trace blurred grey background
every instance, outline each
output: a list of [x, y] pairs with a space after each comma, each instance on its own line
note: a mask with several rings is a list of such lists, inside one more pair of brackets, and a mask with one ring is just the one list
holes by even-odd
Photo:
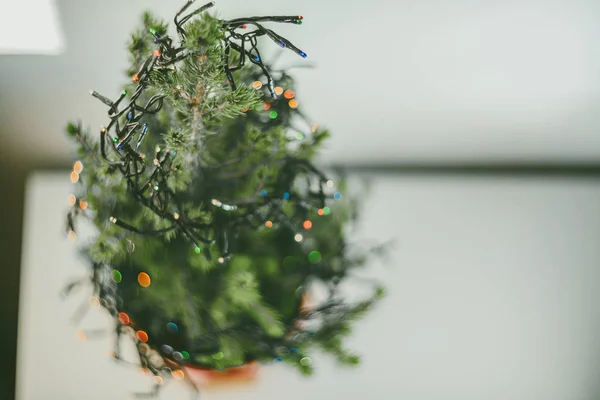
[[[333, 135], [321, 157], [321, 164], [358, 171], [386, 171], [395, 174], [477, 175], [495, 179], [519, 179], [524, 175], [541, 179], [596, 179], [600, 174], [600, 113], [596, 112], [600, 101], [600, 6], [597, 1], [573, 0], [540, 1], [448, 0], [350, 1], [339, 2], [276, 0], [219, 0], [216, 8], [223, 18], [263, 14], [303, 14], [303, 26], [277, 26], [277, 30], [309, 54], [307, 61], [286, 53], [280, 59], [280, 67], [311, 64], [315, 69], [297, 68], [298, 97], [304, 110], [317, 122], [331, 128]], [[80, 119], [94, 130], [105, 120], [105, 107], [89, 95], [90, 88], [112, 97], [127, 78], [122, 75], [127, 63], [126, 44], [129, 32], [135, 27], [141, 10], [148, 9], [170, 18], [182, 3], [174, 0], [107, 0], [100, 2], [88, 0], [0, 0], [0, 187], [4, 188], [0, 201], [0, 312], [0, 353], [5, 355], [2, 365], [8, 372], [0, 374], [0, 398], [11, 399], [14, 391], [19, 274], [25, 179], [32, 170], [65, 169], [71, 165], [72, 148], [62, 132], [67, 119]]]

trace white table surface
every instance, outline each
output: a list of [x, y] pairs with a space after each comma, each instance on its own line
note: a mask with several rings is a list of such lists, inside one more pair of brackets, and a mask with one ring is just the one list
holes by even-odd
[[[391, 266], [373, 265], [373, 274], [386, 280], [390, 296], [358, 326], [348, 344], [364, 356], [362, 365], [357, 369], [339, 368], [328, 358], [315, 356], [316, 375], [308, 379], [283, 366], [263, 368], [258, 379], [247, 386], [204, 392], [203, 400], [231, 399], [264, 400], [336, 399], [485, 400], [584, 400], [598, 398], [600, 384], [600, 182], [592, 180], [410, 176], [369, 176], [373, 188], [363, 214], [363, 224], [356, 238], [397, 239]], [[77, 258], [74, 245], [61, 235], [71, 186], [67, 173], [43, 173], [32, 176], [27, 188], [19, 329], [17, 390], [19, 400], [58, 399], [115, 400], [132, 398], [132, 392], [150, 388], [150, 380], [137, 370], [114, 364], [107, 353], [111, 348], [110, 338], [79, 342], [69, 319], [83, 297], [61, 300], [58, 294], [68, 279], [85, 274], [87, 266]], [[178, 383], [168, 384], [162, 399], [188, 398], [189, 389]], [[79, 328], [104, 327], [107, 318], [98, 311], [89, 313]]]

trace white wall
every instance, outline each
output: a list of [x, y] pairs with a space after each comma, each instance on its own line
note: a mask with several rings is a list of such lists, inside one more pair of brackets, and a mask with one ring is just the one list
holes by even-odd
[[[600, 158], [600, 113], [600, 84], [598, 71], [600, 67], [600, 3], [593, 0], [397, 0], [299, 1], [289, 0], [217, 0], [217, 10], [226, 18], [260, 14], [304, 14], [303, 26], [272, 26], [308, 53], [307, 61], [287, 51], [286, 64], [316, 64], [315, 70], [298, 70], [300, 105], [316, 121], [331, 128], [334, 135], [323, 158], [334, 163], [406, 162], [558, 161], [569, 162], [592, 161]], [[71, 149], [62, 132], [66, 120], [80, 118], [95, 130], [106, 120], [106, 107], [87, 93], [92, 88], [111, 97], [119, 94], [127, 61], [126, 42], [141, 10], [150, 9], [169, 19], [185, 1], [141, 0], [58, 0], [60, 23], [66, 38], [66, 53], [56, 57], [0, 57], [0, 115], [5, 144], [14, 148], [15, 155], [63, 162]]]
[[[581, 179], [575, 180], [489, 177], [369, 176], [373, 186], [363, 214], [363, 226], [355, 238], [397, 239], [391, 266], [373, 265], [372, 273], [386, 281], [390, 295], [373, 314], [360, 323], [348, 344], [363, 354], [364, 362], [358, 369], [337, 368], [328, 358], [316, 357], [317, 374], [308, 380], [283, 367], [264, 368], [261, 377], [251, 386], [204, 394], [203, 400], [232, 399], [341, 399], [488, 400], [592, 400], [600, 395], [600, 267], [600, 181]], [[75, 257], [73, 244], [60, 236], [70, 185], [67, 174], [37, 174], [29, 181], [27, 197], [19, 335], [18, 394], [20, 400], [57, 399], [115, 400], [131, 398], [131, 392], [149, 387], [146, 379], [135, 371], [112, 363], [105, 353], [111, 348], [109, 339], [88, 340], [85, 345], [78, 342], [68, 321], [79, 301], [59, 301], [58, 293], [66, 280], [87, 270]], [[168, 388], [163, 399], [187, 398], [187, 389], [176, 384]], [[92, 312], [84, 322], [84, 328], [100, 328], [105, 320]], [[354, 188], [363, 187], [356, 178]]]

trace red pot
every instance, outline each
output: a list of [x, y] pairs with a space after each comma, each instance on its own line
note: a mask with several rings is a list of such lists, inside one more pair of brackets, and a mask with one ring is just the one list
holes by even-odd
[[218, 386], [225, 384], [240, 383], [249, 382], [255, 379], [260, 366], [258, 362], [254, 361], [247, 364], [237, 367], [230, 368], [220, 371], [212, 369], [207, 369], [190, 365], [184, 367], [185, 372], [190, 380], [199, 387], [204, 388]]

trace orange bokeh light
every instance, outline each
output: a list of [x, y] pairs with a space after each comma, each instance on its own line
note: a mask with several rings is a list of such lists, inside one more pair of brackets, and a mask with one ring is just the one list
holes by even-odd
[[81, 173], [83, 169], [83, 165], [81, 161], [76, 161], [74, 164], [73, 170], [79, 174]]
[[83, 200], [80, 200], [79, 203], [79, 205], [82, 211], [85, 211], [86, 210], [88, 206], [88, 202]]
[[147, 273], [143, 272], [142, 272], [138, 274], [138, 282], [142, 287], [146, 287], [150, 286], [151, 282], [151, 278], [150, 277]]
[[265, 102], [263, 108], [265, 110], [269, 110], [271, 107], [271, 103], [267, 102]]
[[141, 330], [139, 330], [136, 332], [136, 336], [138, 340], [144, 343], [145, 343], [149, 340], [148, 335], [145, 331]]
[[297, 100], [293, 99], [291, 100], [290, 100], [288, 104], [290, 108], [295, 109], [297, 108], [299, 104]]
[[312, 228], [312, 222], [310, 220], [306, 220], [305, 222], [304, 220], [303, 227], [307, 230], [308, 230]]
[[283, 94], [286, 99], [293, 99], [295, 95], [295, 94], [292, 90], [288, 89], [289, 90], [285, 90], [284, 94]]
[[317, 212], [319, 216], [323, 216], [324, 214], [324, 210], [322, 209], [318, 209], [318, 210]]
[[173, 370], [171, 373], [174, 379], [175, 378], [177, 380], [183, 380], [185, 376], [184, 372], [181, 370]]
[[255, 81], [252, 84], [252, 86], [254, 89], [258, 89], [262, 88], [262, 83], [259, 81]]
[[118, 314], [118, 318], [121, 323], [125, 325], [128, 325], [130, 322], [130, 318], [127, 313], [121, 312]]
[[76, 336], [79, 341], [83, 343], [85, 343], [87, 339], [87, 337], [85, 333], [83, 331], [79, 330], [76, 332]]
[[76, 201], [76, 196], [74, 194], [70, 194], [68, 198], [68, 202], [70, 206], [74, 206], [77, 200]]
[[273, 226], [273, 222], [271, 221], [267, 221], [266, 220], [265, 225], [268, 228], [272, 228]]
[[72, 183], [77, 183], [79, 179], [79, 175], [76, 171], [72, 171], [70, 175], [70, 179]]
[[90, 302], [91, 306], [95, 307], [99, 307], [100, 306], [100, 302], [98, 297], [94, 296], [93, 295], [90, 299]]
[[283, 92], [283, 88], [279, 87], [275, 87], [274, 90], [276, 94], [277, 95], [281, 95]]

